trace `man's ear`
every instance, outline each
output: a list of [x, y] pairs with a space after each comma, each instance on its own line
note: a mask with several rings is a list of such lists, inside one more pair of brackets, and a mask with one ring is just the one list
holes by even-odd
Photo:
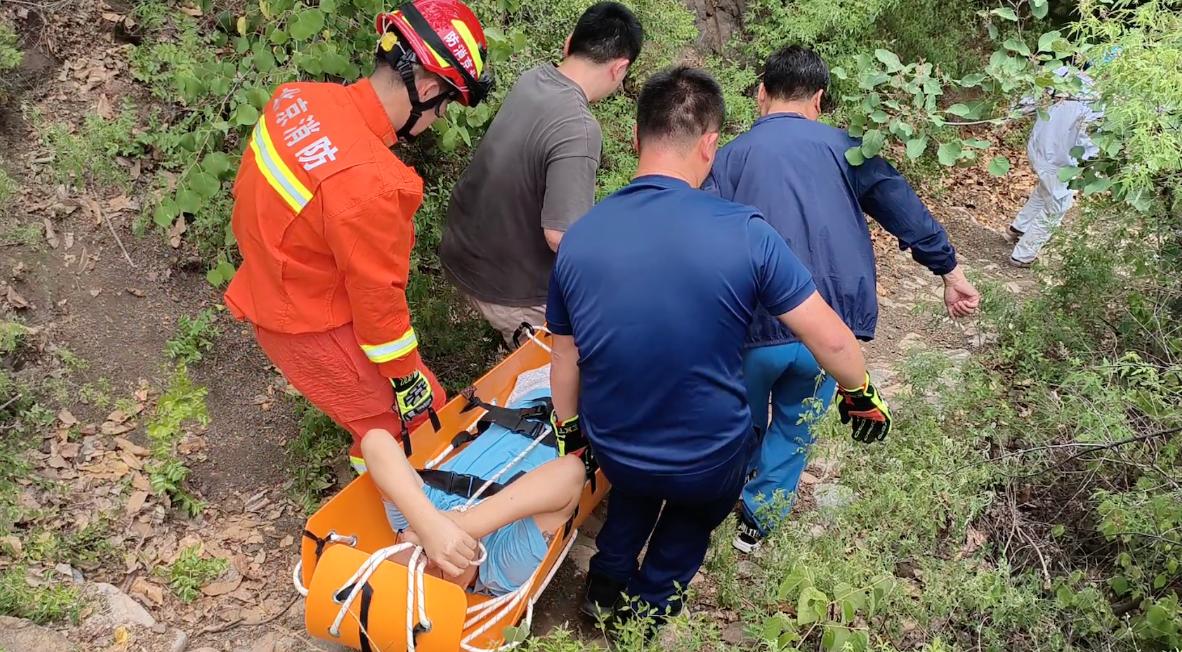
[[425, 101], [436, 96], [445, 91], [442, 80], [434, 74], [420, 76], [416, 80], [416, 85], [420, 98]]
[[816, 92], [812, 98], [812, 106], [817, 115], [822, 114], [823, 101], [823, 97], [826, 91], [822, 89]]
[[720, 136], [720, 132], [708, 132], [702, 136], [699, 140], [698, 152], [702, 159], [708, 161], [713, 161], [717, 148], [718, 143]]
[[570, 44], [572, 35], [568, 35], [564, 41], [563, 50], [563, 56], [564, 58], [569, 56]]
[[632, 144], [635, 151], [638, 155], [640, 151], [638, 135], [638, 127], [634, 123], [632, 133]]
[[613, 82], [621, 83], [626, 76], [630, 65], [630, 62], [626, 59], [617, 59], [612, 64], [610, 70]]
[[757, 103], [761, 105], [766, 104], [768, 97], [766, 88], [763, 82], [760, 82], [758, 86], [757, 93]]

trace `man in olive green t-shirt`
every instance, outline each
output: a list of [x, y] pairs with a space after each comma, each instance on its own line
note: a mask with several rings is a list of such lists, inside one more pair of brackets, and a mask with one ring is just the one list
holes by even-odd
[[594, 205], [595, 177], [601, 154], [602, 132], [588, 105], [619, 90], [632, 62], [638, 57], [643, 39], [642, 27], [630, 9], [616, 2], [597, 2], [584, 12], [567, 41], [564, 60], [557, 66], [546, 64], [528, 71], [517, 81], [477, 148], [471, 163], [453, 189], [440, 253], [445, 273], [466, 294], [480, 314], [513, 346], [512, 335], [523, 322], [542, 326], [550, 274], [561, 238], [568, 227]]

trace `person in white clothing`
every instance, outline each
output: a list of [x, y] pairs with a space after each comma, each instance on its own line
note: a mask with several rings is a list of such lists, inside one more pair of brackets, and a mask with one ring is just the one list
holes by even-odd
[[[1007, 239], [1016, 244], [1010, 259], [1010, 265], [1024, 268], [1030, 266], [1074, 202], [1075, 192], [1058, 176], [1061, 169], [1094, 157], [1099, 151], [1087, 134], [1087, 126], [1102, 117], [1095, 98], [1091, 93], [1091, 79], [1081, 73], [1083, 88], [1080, 93], [1058, 101], [1046, 111], [1045, 117], [1040, 114], [1032, 130], [1027, 150], [1029, 160], [1038, 177], [1038, 183], [1028, 200], [1008, 229]], [[1069, 70], [1066, 66], [1055, 71], [1058, 76], [1066, 76]], [[1083, 154], [1077, 158], [1071, 151], [1079, 146]]]

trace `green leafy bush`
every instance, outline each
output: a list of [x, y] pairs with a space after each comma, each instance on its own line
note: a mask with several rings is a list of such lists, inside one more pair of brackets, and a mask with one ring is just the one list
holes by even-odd
[[217, 316], [215, 310], [207, 308], [200, 311], [193, 317], [183, 315], [179, 317], [176, 331], [174, 335], [166, 344], [166, 352], [174, 361], [183, 364], [192, 364], [201, 360], [213, 347], [220, 330], [216, 324]]
[[0, 572], [0, 614], [26, 619], [38, 624], [61, 623], [77, 623], [83, 606], [83, 601], [79, 590], [75, 587], [56, 583], [30, 584], [26, 578], [26, 569], [19, 567], [13, 567]]
[[178, 557], [170, 566], [157, 568], [157, 574], [166, 579], [175, 596], [185, 603], [190, 603], [200, 597], [202, 587], [222, 575], [229, 567], [229, 561], [222, 558], [204, 558], [200, 545], [195, 545], [183, 550]]
[[204, 399], [208, 392], [206, 388], [194, 385], [190, 379], [186, 367], [182, 364], [176, 367], [167, 390], [160, 396], [146, 427], [147, 435], [151, 443], [151, 459], [146, 466], [151, 486], [155, 492], [167, 497], [185, 513], [191, 516], [198, 516], [204, 505], [185, 485], [190, 471], [177, 454], [177, 447], [184, 435], [186, 424], [194, 422], [204, 427], [209, 420]]

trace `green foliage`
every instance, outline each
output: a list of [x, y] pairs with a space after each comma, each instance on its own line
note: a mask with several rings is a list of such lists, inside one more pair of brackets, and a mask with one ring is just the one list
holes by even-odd
[[0, 321], [0, 355], [7, 355], [15, 353], [19, 351], [23, 345], [27, 336], [30, 332], [28, 328], [18, 322], [12, 321]]
[[299, 404], [300, 421], [298, 435], [287, 444], [287, 465], [291, 479], [290, 492], [306, 513], [310, 514], [318, 508], [327, 492], [337, 486], [333, 467], [345, 459], [352, 439], [349, 433], [301, 397]]
[[203, 358], [204, 354], [212, 350], [216, 339], [220, 334], [220, 330], [216, 323], [217, 317], [215, 310], [207, 308], [200, 311], [193, 317], [183, 315], [179, 317], [177, 327], [173, 337], [166, 344], [166, 351], [170, 358], [175, 362], [186, 365], [198, 362]]
[[30, 121], [38, 130], [44, 143], [48, 146], [54, 157], [52, 167], [59, 182], [73, 184], [81, 188], [104, 185], [130, 186], [130, 175], [115, 161], [116, 157], [137, 157], [145, 154], [145, 142], [137, 132], [137, 114], [130, 100], [125, 99], [119, 112], [115, 118], [108, 120], [96, 114], [88, 114], [78, 128], [60, 123], [46, 123], [44, 117], [30, 111]]
[[229, 569], [229, 561], [222, 558], [208, 558], [204, 556], [200, 545], [195, 545], [183, 550], [178, 557], [171, 565], [157, 569], [157, 574], [167, 580], [175, 596], [185, 603], [191, 603], [201, 595], [201, 587], [216, 579]]
[[0, 217], [6, 213], [9, 202], [19, 188], [17, 182], [2, 168], [0, 168]]
[[83, 605], [83, 601], [79, 589], [72, 586], [48, 582], [33, 584], [26, 579], [26, 570], [21, 567], [13, 567], [0, 572], [0, 614], [29, 620], [38, 624], [61, 623], [78, 623]]
[[[20, 40], [14, 29], [4, 20], [0, 18], [0, 102], [7, 101], [12, 90], [10, 84], [6, 78], [6, 73], [17, 68], [21, 64], [23, 57], [20, 47]], [[2, 204], [3, 196], [0, 192], [0, 204]]]
[[147, 424], [146, 431], [151, 444], [151, 459], [146, 466], [153, 491], [167, 498], [189, 516], [197, 516], [205, 505], [186, 488], [186, 480], [190, 472], [178, 455], [177, 447], [184, 436], [186, 424], [195, 423], [203, 427], [209, 422], [205, 401], [208, 389], [193, 384], [184, 365], [179, 363], [172, 375], [168, 389], [161, 395]]

